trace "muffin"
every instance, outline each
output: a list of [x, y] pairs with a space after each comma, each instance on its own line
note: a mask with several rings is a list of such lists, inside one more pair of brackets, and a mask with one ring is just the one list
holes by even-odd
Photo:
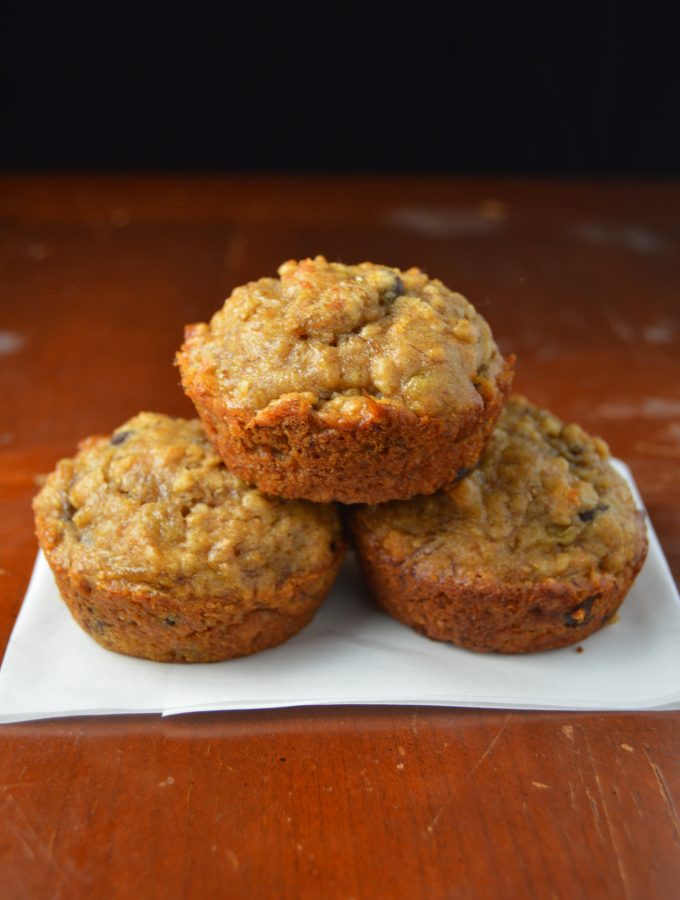
[[194, 403], [211, 440], [231, 470], [263, 491], [284, 497], [350, 503], [403, 499], [437, 490], [477, 462], [502, 407], [512, 379], [512, 362], [501, 357], [487, 323], [464, 297], [415, 268], [406, 271], [370, 263], [343, 265], [318, 257], [300, 262], [290, 261], [279, 267], [280, 278], [264, 278], [237, 288], [209, 323], [187, 326], [185, 342], [177, 357], [184, 389]]
[[266, 497], [228, 471], [203, 433], [200, 423], [143, 412], [116, 430], [112, 437], [91, 437], [82, 442], [76, 457], [61, 460], [34, 501], [37, 536], [68, 608], [82, 628], [105, 648], [133, 656], [162, 661], [209, 662], [250, 654], [286, 641], [309, 622], [333, 583], [345, 552], [336, 508]]
[[426, 636], [473, 650], [518, 653], [555, 648], [579, 642], [608, 622], [624, 599], [646, 556], [647, 544], [643, 513], [637, 511], [626, 482], [610, 467], [607, 446], [572, 423], [567, 425], [518, 396], [508, 402], [478, 467], [464, 479], [433, 496], [352, 510], [352, 527], [363, 571], [380, 605], [393, 616]]

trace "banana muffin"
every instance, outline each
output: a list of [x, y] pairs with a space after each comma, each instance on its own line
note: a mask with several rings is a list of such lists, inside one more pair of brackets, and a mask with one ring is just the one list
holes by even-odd
[[142, 412], [108, 436], [84, 439], [75, 458], [61, 460], [34, 501], [37, 535], [63, 598], [78, 623], [102, 646], [120, 653], [161, 661], [210, 662], [250, 654], [286, 641], [309, 622], [332, 585], [345, 552], [337, 510], [332, 507], [266, 497], [227, 470], [197, 422]]
[[573, 424], [566, 425], [521, 397], [513, 397], [507, 404], [478, 467], [458, 483], [429, 497], [352, 510], [352, 527], [363, 571], [380, 605], [389, 613], [426, 636], [474, 650], [518, 653], [555, 648], [578, 642], [605, 625], [621, 604], [640, 569], [648, 551], [643, 513], [636, 510], [629, 488], [611, 466], [606, 445]]
[[415, 268], [405, 271], [376, 264], [345, 265], [318, 257], [280, 266], [278, 278], [264, 278], [237, 288], [208, 324], [189, 325], [177, 359], [184, 389], [194, 403], [212, 441], [230, 469], [260, 489], [279, 496], [348, 503], [403, 499], [437, 490], [478, 460], [510, 389], [513, 360], [505, 361], [496, 347], [489, 326], [464, 297]]

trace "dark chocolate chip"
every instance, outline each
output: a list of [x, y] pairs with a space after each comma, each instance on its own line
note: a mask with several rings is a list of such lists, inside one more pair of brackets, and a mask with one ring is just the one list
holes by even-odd
[[398, 297], [403, 295], [407, 292], [401, 278], [397, 275], [395, 275], [389, 288], [384, 292], [383, 296], [384, 300], [391, 302], [393, 301]]
[[172, 617], [166, 617], [165, 620], [165, 624], [169, 626], [174, 626], [177, 624], [175, 619]]
[[604, 512], [609, 508], [608, 505], [602, 503], [591, 509], [583, 511], [578, 514], [579, 519], [583, 522], [591, 522], [599, 513]]
[[591, 612], [594, 602], [598, 599], [598, 595], [593, 595], [588, 597], [580, 604], [564, 616], [565, 624], [569, 627], [578, 627], [587, 624], [591, 621]]
[[577, 444], [573, 444], [569, 446], [569, 452], [573, 455], [580, 455], [584, 450], [584, 446]]
[[472, 471], [472, 467], [462, 467], [456, 472], [455, 481], [456, 483], [460, 481], [468, 475]]
[[117, 432], [111, 437], [110, 444], [116, 446], [122, 444], [133, 432], [129, 430], [125, 430], [123, 431]]

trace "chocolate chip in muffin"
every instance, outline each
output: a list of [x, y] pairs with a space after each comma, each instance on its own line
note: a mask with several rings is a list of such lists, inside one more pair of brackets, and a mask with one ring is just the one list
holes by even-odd
[[121, 444], [132, 434], [132, 430], [125, 430], [114, 433], [110, 440], [110, 445], [116, 446]]
[[383, 294], [383, 299], [387, 302], [393, 302], [396, 298], [405, 294], [406, 290], [403, 282], [399, 275], [394, 275], [392, 283], [389, 287]]
[[108, 623], [103, 620], [99, 618], [95, 618], [89, 622], [89, 626], [94, 633], [98, 635], [103, 635], [108, 627]]
[[600, 503], [595, 507], [578, 513], [578, 516], [581, 521], [585, 523], [593, 521], [597, 515], [609, 509], [608, 504]]
[[589, 623], [591, 619], [591, 612], [594, 602], [598, 599], [598, 595], [593, 595], [588, 597], [578, 606], [564, 616], [565, 624], [569, 627], [575, 627], [582, 626]]

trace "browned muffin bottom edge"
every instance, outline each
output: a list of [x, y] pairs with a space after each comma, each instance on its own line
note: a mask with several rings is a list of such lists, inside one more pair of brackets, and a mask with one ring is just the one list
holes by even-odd
[[309, 403], [296, 399], [277, 404], [272, 410], [256, 413], [230, 408], [195, 381], [181, 365], [184, 390], [194, 403], [208, 436], [229, 469], [264, 492], [290, 499], [304, 499], [317, 502], [372, 503], [409, 499], [419, 494], [430, 494], [450, 483], [477, 463], [490, 437], [512, 385], [514, 357], [509, 357], [494, 382], [478, 384], [482, 406], [455, 420], [402, 414], [388, 404], [373, 400], [369, 420], [330, 427], [316, 414]]
[[[274, 595], [260, 597], [240, 613], [231, 597], [178, 597], [166, 590], [149, 589], [132, 591], [124, 586], [91, 587], [86, 578], [50, 563], [61, 595], [72, 615], [85, 632], [106, 649], [126, 655], [162, 662], [215, 662], [249, 655], [281, 644], [302, 630], [312, 619], [332, 587], [346, 553], [345, 543], [339, 539], [331, 565], [322, 570], [289, 577]], [[223, 602], [229, 598], [229, 610], [224, 609]]]
[[581, 579], [578, 583], [550, 579], [534, 584], [505, 585], [489, 577], [481, 577], [469, 583], [454, 579], [427, 580], [416, 576], [406, 563], [398, 563], [382, 550], [361, 527], [355, 516], [351, 516], [350, 526], [361, 570], [375, 600], [391, 616], [429, 638], [454, 644], [470, 651], [515, 654], [562, 648], [580, 642], [609, 622], [623, 602], [645, 560], [648, 546], [643, 513], [636, 513], [638, 521], [638, 539], [635, 557], [618, 575], [607, 575], [598, 580]]

